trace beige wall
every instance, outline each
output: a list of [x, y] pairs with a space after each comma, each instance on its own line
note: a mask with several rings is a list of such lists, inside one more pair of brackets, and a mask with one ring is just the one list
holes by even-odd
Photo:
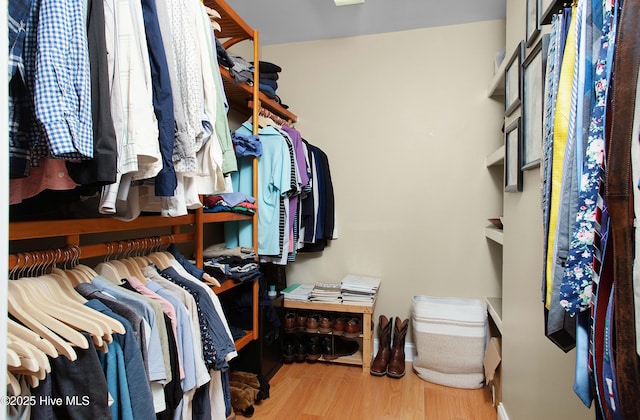
[[382, 285], [375, 314], [409, 317], [412, 295], [454, 296], [476, 298], [500, 293], [499, 268], [492, 261], [491, 250], [483, 234], [487, 218], [499, 214], [501, 202], [494, 180], [484, 166], [485, 156], [497, 148], [502, 140], [499, 134], [501, 104], [486, 98], [485, 90], [493, 74], [493, 57], [504, 42], [504, 20], [348, 38], [262, 47], [262, 58], [283, 66], [278, 93], [299, 117], [297, 127], [305, 138], [325, 151], [329, 156], [336, 198], [339, 239], [321, 254], [300, 258], [287, 269], [288, 282], [338, 281], [348, 272], [382, 277]]

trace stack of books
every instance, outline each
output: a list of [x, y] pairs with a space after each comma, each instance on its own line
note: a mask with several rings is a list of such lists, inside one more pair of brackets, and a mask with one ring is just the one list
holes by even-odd
[[283, 294], [285, 300], [300, 301], [304, 302], [309, 301], [309, 297], [313, 288], [313, 285], [304, 284], [306, 285], [298, 284], [294, 284], [289, 286], [280, 292]]
[[341, 280], [341, 292], [343, 304], [361, 304], [365, 305], [372, 304], [379, 288], [381, 280], [379, 278], [348, 274]]
[[311, 292], [310, 297], [311, 302], [341, 303], [342, 299], [341, 292], [341, 287], [340, 283], [328, 283], [316, 282]]

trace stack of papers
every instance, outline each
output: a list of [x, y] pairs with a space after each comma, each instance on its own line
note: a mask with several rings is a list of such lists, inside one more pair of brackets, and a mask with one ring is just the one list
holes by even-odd
[[341, 291], [343, 303], [366, 304], [371, 304], [374, 300], [380, 285], [381, 280], [378, 278], [349, 274], [341, 280]]
[[342, 298], [341, 293], [341, 283], [328, 283], [316, 282], [311, 292], [310, 300], [314, 302], [341, 303]]
[[283, 294], [285, 300], [300, 301], [309, 301], [309, 297], [313, 288], [313, 285], [294, 284], [284, 289], [281, 293]]

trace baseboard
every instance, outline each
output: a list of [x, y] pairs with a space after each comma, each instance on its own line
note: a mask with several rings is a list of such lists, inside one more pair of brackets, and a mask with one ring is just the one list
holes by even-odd
[[[404, 347], [405, 351], [405, 362], [412, 362], [414, 358], [415, 352], [415, 345], [412, 343], [406, 342]], [[373, 356], [374, 358], [377, 353], [379, 345], [379, 340], [374, 338], [373, 343]]]
[[501, 401], [498, 406], [497, 409], [497, 420], [509, 420], [506, 410], [504, 406]]

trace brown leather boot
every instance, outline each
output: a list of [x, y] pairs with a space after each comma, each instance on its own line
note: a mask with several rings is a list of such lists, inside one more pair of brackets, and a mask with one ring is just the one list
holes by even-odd
[[387, 372], [387, 366], [389, 362], [392, 323], [385, 315], [380, 315], [378, 327], [379, 327], [379, 345], [377, 354], [370, 368], [370, 374], [376, 376], [384, 376]]
[[394, 378], [402, 378], [405, 374], [405, 356], [404, 349], [406, 334], [408, 330], [409, 319], [401, 321], [399, 317], [396, 317], [394, 325], [393, 341], [388, 368], [387, 369], [387, 376]]

